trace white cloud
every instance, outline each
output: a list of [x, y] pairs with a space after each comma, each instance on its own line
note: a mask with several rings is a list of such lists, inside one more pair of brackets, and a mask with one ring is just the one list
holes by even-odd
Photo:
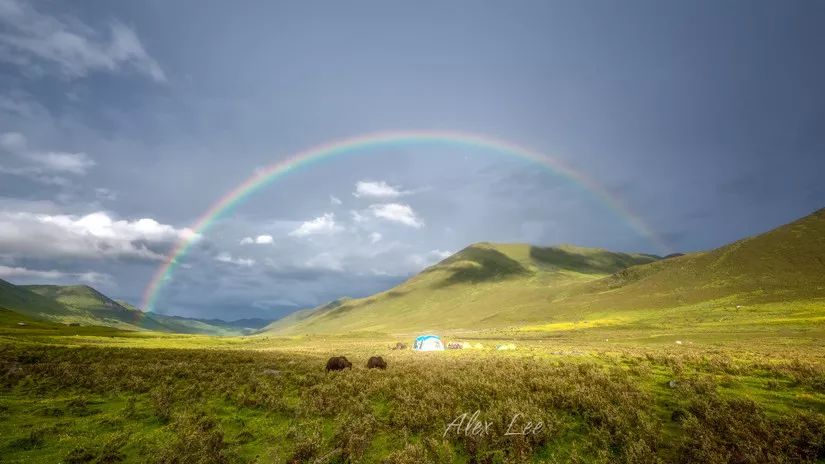
[[274, 238], [270, 235], [258, 235], [256, 238], [248, 237], [243, 238], [240, 242], [241, 245], [252, 244], [270, 244], [274, 243]]
[[[0, 148], [15, 155], [20, 159], [31, 164], [23, 167], [0, 167], [1, 172], [32, 177], [39, 177], [42, 181], [45, 173], [66, 173], [78, 175], [83, 175], [97, 163], [84, 152], [73, 153], [57, 151], [38, 151], [30, 149], [25, 136], [16, 132], [0, 134]], [[58, 182], [47, 182], [58, 184]]]
[[450, 251], [446, 251], [435, 249], [423, 254], [415, 254], [408, 256], [408, 260], [416, 267], [425, 267], [441, 261], [454, 254]]
[[162, 224], [153, 219], [145, 218], [132, 221], [114, 219], [104, 212], [97, 212], [81, 216], [58, 214], [41, 214], [25, 212], [0, 212], [0, 254], [9, 255], [17, 254], [29, 257], [64, 257], [87, 258], [122, 257], [153, 260], [163, 260], [163, 250], [173, 243], [181, 239], [198, 238], [199, 236], [189, 229], [178, 229], [170, 225]]
[[111, 22], [108, 26], [108, 34], [84, 24], [76, 18], [50, 16], [37, 11], [30, 3], [16, 0], [0, 0], [0, 23], [5, 31], [0, 37], [0, 60], [17, 66], [27, 74], [38, 75], [55, 72], [66, 78], [79, 78], [98, 71], [114, 73], [129, 68], [161, 83], [167, 78], [160, 66], [146, 51], [134, 31], [120, 22]]
[[116, 200], [118, 196], [117, 192], [107, 188], [95, 188], [95, 194], [98, 199], [112, 201]]
[[51, 115], [45, 107], [32, 99], [28, 94], [18, 91], [12, 91], [0, 95], [0, 113], [4, 113], [15, 117], [19, 117], [29, 119], [41, 119], [46, 120], [51, 119]]
[[282, 307], [293, 307], [300, 306], [300, 304], [292, 300], [285, 298], [277, 298], [273, 299], [266, 299], [256, 300], [252, 302], [252, 306], [258, 309], [269, 310], [276, 309]]
[[96, 164], [86, 153], [48, 152], [32, 152], [24, 155], [29, 159], [37, 163], [47, 170], [57, 172], [66, 172], [74, 174], [85, 174], [87, 170]]
[[418, 218], [410, 206], [404, 204], [392, 203], [386, 204], [376, 204], [369, 206], [370, 210], [375, 217], [380, 218], [399, 223], [412, 227], [419, 228], [423, 226], [423, 224]]
[[343, 267], [341, 259], [328, 252], [323, 252], [310, 259], [306, 262], [306, 266], [310, 268], [337, 271], [342, 271]]
[[375, 232], [371, 232], [369, 236], [371, 243], [377, 243], [382, 240], [383, 237], [381, 233]]
[[26, 211], [43, 214], [55, 214], [60, 212], [60, 207], [52, 200], [32, 200], [19, 198], [5, 197], [0, 196], [0, 212], [5, 211]]
[[330, 203], [333, 205], [340, 205], [342, 204], [342, 200], [341, 200], [337, 197], [333, 195], [330, 195]]
[[357, 223], [361, 223], [367, 220], [367, 217], [355, 210], [351, 210], [350, 213], [352, 217], [352, 220]]
[[8, 279], [8, 278], [23, 277], [31, 277], [52, 280], [67, 276], [64, 272], [55, 270], [49, 270], [45, 271], [41, 270], [36, 270], [20, 267], [12, 267], [0, 265], [0, 277]]
[[356, 183], [356, 191], [352, 194], [358, 198], [377, 198], [388, 199], [398, 197], [407, 193], [402, 191], [395, 187], [388, 184], [384, 181], [360, 181]]
[[453, 252], [444, 250], [435, 249], [430, 251], [430, 255], [438, 259], [439, 261], [447, 258], [454, 254]]
[[30, 278], [54, 281], [52, 280], [68, 279], [92, 284], [109, 282], [113, 279], [110, 275], [94, 272], [90, 272], [74, 273], [55, 270], [38, 270], [21, 267], [13, 267], [0, 265], [0, 278], [8, 279], [23, 278]]
[[255, 243], [258, 244], [272, 244], [274, 240], [272, 236], [270, 235], [260, 235], [255, 238]]
[[25, 137], [21, 134], [16, 132], [9, 132], [0, 134], [0, 147], [7, 151], [13, 152], [17, 152], [24, 151], [27, 145], [27, 141]]
[[304, 222], [296, 229], [288, 234], [292, 236], [301, 237], [312, 235], [336, 233], [342, 229], [339, 225], [336, 224], [334, 214], [332, 213], [326, 213], [321, 216], [309, 221]]
[[6, 174], [23, 177], [48, 185], [54, 185], [64, 187], [72, 186], [72, 181], [66, 177], [47, 174], [44, 173], [42, 169], [34, 167], [9, 167], [0, 165], [0, 174]]
[[248, 267], [252, 266], [256, 263], [254, 259], [246, 258], [238, 258], [232, 257], [229, 253], [223, 252], [216, 256], [215, 259], [220, 262], [232, 264], [240, 266]]

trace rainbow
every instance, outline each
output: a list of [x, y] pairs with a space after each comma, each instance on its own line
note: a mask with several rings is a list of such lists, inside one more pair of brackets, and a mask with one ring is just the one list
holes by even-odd
[[372, 148], [403, 145], [443, 144], [490, 150], [536, 162], [584, 187], [611, 208], [635, 230], [647, 238], [664, 253], [670, 249], [644, 222], [615, 196], [587, 176], [558, 160], [517, 144], [482, 135], [451, 131], [423, 130], [407, 130], [372, 133], [334, 141], [304, 150], [260, 170], [223, 196], [203, 213], [190, 228], [193, 233], [181, 238], [156, 271], [144, 292], [142, 306], [145, 311], [153, 311], [160, 291], [165, 283], [170, 280], [175, 270], [190, 249], [196, 238], [204, 234], [220, 219], [250, 196], [276, 180], [312, 163], [336, 156]]

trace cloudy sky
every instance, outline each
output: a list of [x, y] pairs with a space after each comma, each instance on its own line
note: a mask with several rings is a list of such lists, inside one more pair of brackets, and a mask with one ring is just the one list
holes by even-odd
[[[0, 0], [0, 278], [16, 283], [88, 283], [110, 295], [137, 304], [154, 271], [176, 241], [194, 238], [197, 242], [159, 295], [157, 310], [179, 315], [226, 318], [273, 317], [339, 297], [365, 295], [388, 287], [475, 241], [506, 241], [548, 245], [561, 243], [657, 253], [706, 249], [774, 227], [825, 206], [825, 5], [821, 2], [560, 2], [417, 1], [413, 2], [275, 2], [145, 1], [137, 2]], [[363, 133], [406, 129], [454, 130], [500, 138], [543, 152], [585, 174], [640, 218], [666, 247], [630, 226], [628, 220], [591, 191], [546, 168], [524, 160], [456, 145], [387, 146], [314, 163], [268, 185], [200, 235], [189, 228], [215, 201], [258, 170], [314, 145]]]

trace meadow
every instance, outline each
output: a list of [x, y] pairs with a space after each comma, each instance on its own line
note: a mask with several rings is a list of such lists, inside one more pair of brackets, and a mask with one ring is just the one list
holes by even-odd
[[[444, 337], [482, 343], [486, 349], [421, 353], [389, 349], [400, 338], [376, 334], [288, 337], [219, 337], [132, 332], [81, 327], [60, 329], [5, 326], [0, 332], [0, 454], [3, 462], [301, 463], [305, 462], [586, 463], [749, 463], [822, 462], [825, 457], [825, 355], [819, 333], [794, 328], [759, 334], [713, 332], [671, 334], [628, 327], [623, 331], [602, 329], [547, 331], [449, 333]], [[352, 371], [324, 372], [327, 357], [345, 354], [354, 364]], [[390, 364], [386, 371], [365, 369], [366, 359], [379, 354]], [[516, 343], [516, 351], [497, 351], [492, 348], [501, 342]]]

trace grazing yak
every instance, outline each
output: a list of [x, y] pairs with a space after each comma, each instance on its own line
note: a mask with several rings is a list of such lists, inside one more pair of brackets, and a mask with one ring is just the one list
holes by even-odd
[[367, 363], [367, 369], [377, 368], [382, 370], [387, 368], [387, 364], [382, 357], [378, 356], [370, 357]]
[[352, 369], [352, 363], [348, 361], [346, 357], [342, 356], [336, 356], [329, 359], [326, 365], [326, 371], [338, 371], [347, 368]]
[[401, 342], [397, 342], [395, 346], [391, 348], [394, 350], [406, 350], [408, 347], [406, 343]]

